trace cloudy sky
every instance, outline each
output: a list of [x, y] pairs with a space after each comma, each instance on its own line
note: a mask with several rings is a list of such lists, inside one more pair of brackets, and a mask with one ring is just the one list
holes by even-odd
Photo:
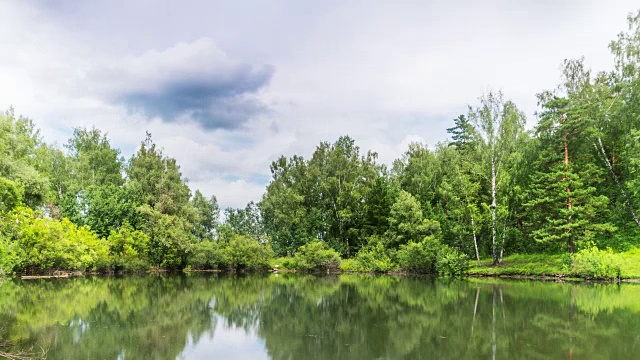
[[351, 135], [362, 149], [378, 151], [381, 162], [389, 163], [400, 155], [411, 141], [423, 141], [430, 145], [446, 139], [451, 120], [488, 90], [501, 90], [527, 113], [531, 125], [534, 121], [535, 93], [556, 86], [562, 59], [585, 56], [587, 64], [597, 71], [612, 66], [607, 44], [626, 28], [626, 15], [639, 9], [636, 1], [471, 1], [298, 1], [294, 0], [164, 1], [159, 0], [25, 1], [0, 0], [0, 109], [13, 108], [34, 120], [48, 143], [65, 144], [74, 127], [96, 127], [108, 133], [113, 145], [129, 158], [149, 131], [168, 155], [177, 159], [192, 189], [201, 189], [205, 195], [215, 194], [222, 206], [240, 207], [260, 197], [270, 177], [269, 163], [282, 154], [309, 156], [320, 141], [335, 141], [339, 135]]

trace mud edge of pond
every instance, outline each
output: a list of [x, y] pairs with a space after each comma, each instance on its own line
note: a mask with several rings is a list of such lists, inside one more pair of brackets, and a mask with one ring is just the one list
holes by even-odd
[[547, 274], [543, 275], [532, 275], [510, 274], [467, 274], [466, 277], [473, 278], [496, 278], [501, 279], [524, 280], [553, 281], [551, 282], [579, 282], [602, 283], [640, 283], [640, 278], [607, 279], [601, 279], [577, 277], [570, 277], [562, 275], [551, 275]]
[[[102, 276], [169, 273], [227, 273], [231, 274], [238, 273], [271, 273], [275, 274], [282, 273], [296, 273], [322, 275], [359, 274], [387, 275], [392, 276], [417, 276], [438, 277], [437, 274], [424, 274], [400, 271], [378, 272], [348, 271], [337, 271], [307, 272], [288, 269], [271, 269], [264, 271], [245, 271], [207, 270], [172, 271], [165, 269], [155, 268], [151, 270], [128, 272], [106, 272], [56, 271], [45, 274], [40, 274], [36, 275], [26, 274], [4, 275], [0, 274], [0, 278], [9, 278], [13, 277], [25, 280], [40, 279], [57, 279], [97, 275]], [[462, 278], [484, 278], [520, 280], [531, 280], [555, 282], [571, 282], [575, 283], [580, 282], [603, 283], [633, 283], [640, 284], [640, 278], [608, 279], [597, 279], [577, 277], [569, 277], [558, 274], [528, 275], [516, 274], [482, 274], [472, 273], [462, 276]]]

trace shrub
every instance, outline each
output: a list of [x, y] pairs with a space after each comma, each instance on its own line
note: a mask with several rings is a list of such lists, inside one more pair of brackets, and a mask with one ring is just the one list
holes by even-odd
[[340, 266], [340, 270], [343, 271], [350, 272], [354, 271], [358, 271], [358, 263], [356, 259], [355, 258], [351, 258], [349, 259], [345, 259], [341, 260]]
[[0, 213], [6, 212], [10, 211], [21, 203], [23, 195], [23, 190], [18, 183], [15, 182], [2, 177], [0, 177]]
[[396, 265], [392, 259], [392, 255], [391, 251], [387, 250], [381, 242], [377, 241], [371, 241], [368, 245], [361, 248], [354, 259], [355, 263], [355, 271], [378, 272], [387, 272], [396, 268]]
[[28, 271], [26, 272], [49, 270], [103, 270], [109, 267], [109, 249], [106, 241], [100, 238], [87, 227], [79, 227], [65, 218], [59, 221], [43, 217], [41, 213], [25, 207], [19, 207], [7, 215], [2, 231], [10, 241], [5, 244], [4, 249], [9, 249], [15, 254], [20, 252], [21, 263], [14, 263], [14, 271]]
[[579, 251], [573, 255], [570, 269], [570, 273], [573, 275], [589, 278], [604, 279], [612, 279], [620, 277], [620, 267], [615, 258], [611, 249], [603, 250], [599, 250], [594, 244], [588, 247]]
[[328, 247], [327, 244], [318, 240], [314, 240], [300, 247], [294, 255], [295, 268], [304, 271], [334, 271], [339, 269], [340, 263], [340, 256], [335, 250]]
[[258, 270], [265, 270], [269, 268], [271, 259], [273, 258], [273, 251], [270, 244], [262, 244], [257, 239], [244, 235], [234, 235], [226, 246], [229, 258], [228, 263], [229, 267], [237, 271], [242, 270], [249, 270], [253, 271]]
[[436, 263], [436, 269], [438, 273], [447, 276], [460, 276], [466, 274], [469, 269], [469, 259], [467, 255], [459, 252], [459, 251], [444, 244], [438, 252]]
[[227, 267], [229, 263], [229, 258], [227, 250], [223, 243], [211, 241], [203, 241], [194, 245], [188, 259], [188, 263], [193, 269], [204, 270], [219, 269]]
[[442, 246], [433, 236], [429, 236], [420, 242], [411, 242], [401, 246], [397, 253], [398, 264], [402, 270], [419, 273], [434, 273], [436, 270], [436, 258]]
[[149, 236], [140, 230], [134, 230], [132, 226], [125, 222], [118, 231], [112, 230], [107, 240], [110, 250], [112, 269], [118, 271], [139, 271], [147, 269], [149, 266], [146, 255], [148, 250]]
[[24, 258], [23, 253], [16, 243], [12, 242], [5, 238], [4, 239], [0, 233], [0, 277], [4, 275], [12, 274], [14, 271], [14, 269], [19, 267], [22, 259]]
[[272, 260], [270, 264], [271, 268], [276, 268], [276, 266], [280, 269], [292, 270], [296, 269], [296, 263], [293, 257], [288, 257], [284, 256], [286, 257], [280, 257]]

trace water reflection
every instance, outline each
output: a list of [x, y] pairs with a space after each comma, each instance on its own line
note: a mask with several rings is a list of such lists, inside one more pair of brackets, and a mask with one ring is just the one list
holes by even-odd
[[635, 358], [640, 348], [640, 285], [568, 284], [441, 279], [354, 275], [319, 277], [292, 274], [232, 276], [214, 274], [186, 276], [135, 276], [119, 278], [85, 278], [33, 281], [8, 280], [0, 286], [0, 339], [10, 339], [19, 349], [45, 349], [48, 359], [204, 359], [208, 358], [289, 359], [437, 358], [441, 359], [566, 358]]

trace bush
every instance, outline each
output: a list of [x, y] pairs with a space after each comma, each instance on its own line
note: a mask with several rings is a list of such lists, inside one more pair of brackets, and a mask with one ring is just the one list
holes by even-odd
[[602, 279], [612, 279], [620, 277], [620, 267], [615, 258], [611, 249], [603, 250], [599, 250], [594, 244], [588, 247], [579, 251], [573, 255], [570, 268], [570, 273], [573, 275], [587, 278]]
[[8, 240], [3, 247], [14, 253], [19, 253], [22, 261], [14, 264], [14, 271], [37, 272], [47, 270], [106, 270], [109, 265], [109, 249], [105, 240], [101, 239], [87, 227], [79, 227], [65, 218], [59, 221], [43, 217], [41, 213], [24, 207], [20, 207], [6, 215], [2, 231]]
[[304, 271], [335, 271], [339, 269], [340, 263], [340, 256], [335, 250], [328, 247], [325, 243], [318, 240], [314, 240], [300, 247], [294, 255], [295, 268]]
[[442, 246], [434, 237], [430, 236], [419, 242], [411, 242], [401, 246], [397, 253], [398, 264], [402, 270], [418, 273], [435, 273], [436, 269], [436, 260], [438, 253]]
[[19, 268], [22, 259], [24, 258], [22, 250], [18, 247], [16, 243], [12, 242], [5, 238], [4, 239], [0, 233], [0, 277], [6, 275], [14, 273], [14, 269]]
[[466, 274], [469, 269], [469, 258], [465, 253], [461, 253], [457, 250], [446, 245], [445, 245], [438, 251], [436, 263], [436, 269], [439, 274], [447, 276], [460, 276]]
[[270, 244], [261, 244], [258, 240], [246, 235], [234, 235], [226, 246], [229, 258], [228, 263], [229, 267], [237, 271], [244, 270], [248, 270], [252, 271], [259, 270], [265, 270], [269, 268], [271, 259], [272, 259], [274, 254]]
[[146, 254], [148, 249], [149, 236], [140, 230], [134, 230], [132, 226], [125, 222], [118, 231], [112, 230], [107, 240], [110, 250], [112, 269], [118, 271], [139, 271], [148, 269], [149, 267]]
[[23, 195], [23, 190], [18, 183], [15, 182], [2, 177], [0, 177], [0, 213], [2, 213], [10, 211], [21, 203]]
[[203, 241], [194, 245], [188, 259], [188, 264], [191, 268], [201, 270], [221, 269], [229, 266], [229, 258], [227, 250], [223, 243], [211, 241]]
[[285, 270], [295, 270], [296, 268], [296, 263], [293, 257], [288, 257], [284, 256], [286, 257], [280, 257], [272, 260], [270, 266], [272, 268], [276, 268], [277, 265], [278, 269]]
[[359, 271], [358, 268], [358, 263], [356, 259], [355, 258], [351, 258], [349, 259], [345, 259], [341, 260], [340, 269], [342, 271], [348, 272], [352, 272]]
[[396, 265], [392, 259], [392, 252], [386, 249], [382, 243], [378, 241], [371, 241], [368, 245], [360, 249], [354, 258], [355, 266], [355, 271], [374, 272], [387, 272], [396, 268]]

